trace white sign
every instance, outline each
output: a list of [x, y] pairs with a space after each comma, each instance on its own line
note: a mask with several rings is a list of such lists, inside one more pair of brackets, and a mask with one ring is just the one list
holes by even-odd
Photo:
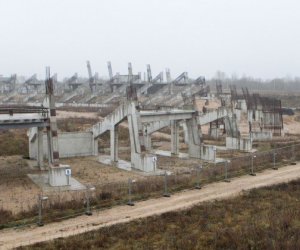
[[71, 171], [72, 173], [71, 169], [65, 169], [65, 172], [66, 176], [71, 176]]

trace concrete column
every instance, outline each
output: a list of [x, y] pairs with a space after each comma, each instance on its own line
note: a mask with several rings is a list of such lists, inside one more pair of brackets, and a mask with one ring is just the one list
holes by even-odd
[[98, 149], [98, 138], [94, 138], [93, 143], [93, 150], [94, 156], [98, 156], [98, 152], [99, 154]]
[[183, 122], [182, 125], [183, 130], [184, 134], [184, 140], [185, 144], [188, 144], [188, 139], [189, 141], [188, 137], [189, 139], [187, 126], [186, 122]]
[[129, 107], [127, 119], [128, 119], [128, 125], [130, 137], [131, 151], [131, 164], [132, 168], [138, 169], [142, 171], [148, 172], [152, 172], [155, 171], [156, 167], [156, 158], [154, 155], [146, 153], [142, 154], [140, 153], [142, 152], [141, 147], [140, 136], [143, 136], [143, 132], [141, 127], [139, 124], [139, 116], [138, 112], [135, 107], [135, 103], [133, 102], [132, 102]]
[[51, 136], [51, 132], [50, 127], [47, 127], [47, 142], [48, 148], [47, 146], [48, 150], [48, 163], [50, 166], [53, 161], [52, 146]]
[[147, 125], [144, 129], [144, 144], [146, 151], [150, 151], [152, 148], [151, 135], [146, 131], [148, 130], [147, 127]]
[[171, 154], [178, 155], [179, 153], [179, 130], [178, 123], [175, 121], [171, 121]]
[[37, 147], [37, 163], [39, 168], [42, 169], [43, 167], [43, 128], [40, 128], [39, 126], [37, 133], [37, 143], [38, 141], [37, 145], [38, 149]]
[[110, 131], [110, 146], [111, 158], [111, 162], [118, 162], [118, 126], [114, 126]]
[[197, 121], [195, 117], [194, 118], [187, 120], [187, 124], [189, 140], [189, 148], [188, 153], [189, 151], [189, 156], [193, 158], [201, 158], [201, 143], [199, 134]]

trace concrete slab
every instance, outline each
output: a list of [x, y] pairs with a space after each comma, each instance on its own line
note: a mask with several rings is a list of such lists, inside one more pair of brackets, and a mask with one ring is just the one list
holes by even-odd
[[180, 153], [180, 151], [178, 155], [173, 155], [172, 156], [171, 151], [156, 150], [152, 150], [151, 153], [158, 155], [172, 157], [177, 157], [183, 159], [188, 159], [189, 157], [190, 156], [186, 153]]
[[112, 162], [109, 155], [103, 155], [99, 156], [99, 162], [104, 164], [107, 165], [115, 166], [121, 169], [128, 171], [132, 171], [131, 164], [130, 162], [123, 160], [119, 159], [118, 162]]
[[[112, 163], [109, 155], [103, 155], [99, 156], [99, 162], [104, 164], [106, 165], [115, 166], [119, 168], [120, 169], [127, 171], [131, 171], [135, 173], [139, 174], [143, 176], [151, 176], [164, 175], [165, 171], [163, 170], [158, 169], [154, 172], [146, 172], [140, 171], [131, 167], [131, 162], [119, 159], [118, 162], [116, 162]], [[169, 175], [172, 173], [168, 171], [167, 170], [167, 174]]]
[[82, 184], [78, 181], [72, 177], [70, 177], [70, 184], [69, 186], [65, 186], [57, 187], [50, 186], [49, 181], [48, 173], [43, 173], [39, 174], [28, 174], [28, 177], [38, 186], [43, 190], [43, 192], [62, 191], [76, 191], [85, 190], [86, 188], [86, 186]]
[[44, 166], [40, 168], [38, 165], [36, 160], [34, 160], [26, 159], [25, 161], [27, 162], [27, 166], [28, 165], [30, 169], [37, 170], [45, 170], [43, 171], [47, 170], [47, 166], [45, 166], [49, 163], [48, 162], [44, 164]]
[[[165, 170], [158, 169], [154, 172], [140, 172], [141, 175], [146, 176], [163, 176], [165, 174]], [[172, 175], [172, 172], [170, 171], [166, 171], [167, 175]]]
[[216, 158], [215, 163], [221, 163], [226, 161], [226, 159], [222, 158]]

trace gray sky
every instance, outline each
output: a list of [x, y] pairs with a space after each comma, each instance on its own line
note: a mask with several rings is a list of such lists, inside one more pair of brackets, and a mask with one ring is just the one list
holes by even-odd
[[218, 69], [230, 75], [234, 73], [240, 76], [244, 74], [264, 78], [268, 78], [300, 75], [300, 0], [294, 0], [105, 0], [0, 0], [0, 74], [7, 75], [14, 73], [28, 76], [36, 72], [43, 79], [45, 66], [50, 65], [52, 72], [57, 72], [60, 78], [71, 75], [75, 72], [87, 77], [86, 60], [90, 59], [93, 71], [98, 71], [100, 75], [107, 75], [106, 61], [111, 60], [114, 72], [127, 73], [127, 62], [132, 62], [134, 72], [145, 71], [147, 62], [151, 64], [153, 75], [169, 66], [173, 79], [183, 71], [188, 71], [190, 77], [205, 76], [212, 77]]

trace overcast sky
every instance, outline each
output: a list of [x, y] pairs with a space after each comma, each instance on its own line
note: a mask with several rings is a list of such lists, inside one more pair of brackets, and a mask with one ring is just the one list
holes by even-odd
[[169, 66], [173, 79], [183, 71], [188, 71], [190, 77], [205, 76], [212, 77], [218, 69], [229, 75], [234, 73], [240, 76], [244, 74], [264, 78], [300, 76], [300, 0], [105, 0], [0, 0], [0, 74], [7, 75], [14, 73], [28, 76], [36, 72], [43, 79], [45, 66], [50, 65], [52, 72], [57, 72], [60, 79], [76, 72], [82, 76], [87, 76], [86, 60], [91, 60], [92, 70], [108, 76], [106, 62], [111, 60], [114, 72], [127, 73], [127, 63], [132, 61], [134, 73], [146, 70], [146, 64], [151, 64], [153, 75]]

